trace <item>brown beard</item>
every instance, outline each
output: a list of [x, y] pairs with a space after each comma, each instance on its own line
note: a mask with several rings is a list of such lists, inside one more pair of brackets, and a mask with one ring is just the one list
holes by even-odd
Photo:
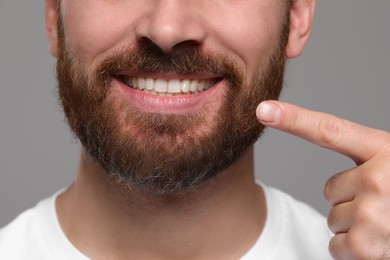
[[[110, 176], [127, 185], [158, 193], [173, 193], [198, 185], [212, 178], [230, 166], [258, 139], [264, 128], [256, 119], [255, 111], [257, 106], [262, 100], [277, 99], [282, 89], [285, 61], [285, 49], [288, 33], [288, 22], [284, 26], [279, 44], [265, 66], [251, 80], [245, 79], [235, 64], [225, 56], [204, 53], [195, 45], [186, 44], [178, 47], [170, 54], [165, 53], [149, 40], [140, 41], [135, 50], [118, 53], [106, 59], [91, 73], [87, 73], [85, 68], [73, 59], [66, 48], [62, 20], [58, 20], [59, 43], [59, 56], [57, 66], [57, 73], [59, 85], [59, 96], [70, 127], [90, 155]], [[204, 107], [199, 112], [182, 115], [167, 115], [147, 113], [138, 110], [110, 91], [112, 78], [124, 71], [139, 72], [161, 72], [185, 74], [204, 72], [222, 76], [228, 83], [228, 88], [218, 110], [211, 113], [209, 107]], [[209, 114], [215, 114], [215, 118], [207, 119]], [[208, 130], [199, 131], [200, 126]]]

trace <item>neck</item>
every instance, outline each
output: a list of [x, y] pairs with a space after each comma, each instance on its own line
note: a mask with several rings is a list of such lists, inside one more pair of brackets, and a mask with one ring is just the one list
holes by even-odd
[[251, 247], [258, 237], [265, 222], [266, 210], [264, 195], [261, 189], [254, 183], [253, 152], [253, 146], [237, 162], [224, 172], [197, 187], [173, 194], [164, 195], [146, 192], [135, 188], [132, 189], [111, 179], [82, 151], [76, 182], [63, 194], [58, 198], [57, 209], [61, 225], [65, 233], [72, 243], [82, 252], [93, 259], [98, 258], [118, 259], [127, 258], [169, 259], [216, 258], [239, 258]]

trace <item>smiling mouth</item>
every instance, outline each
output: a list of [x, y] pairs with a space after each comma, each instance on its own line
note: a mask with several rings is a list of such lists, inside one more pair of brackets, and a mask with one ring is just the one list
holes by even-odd
[[168, 96], [183, 95], [194, 94], [199, 93], [205, 91], [213, 86], [218, 82], [222, 80], [222, 78], [195, 79], [167, 79], [147, 77], [121, 76], [120, 79], [124, 84], [131, 88], [151, 94], [162, 96]]

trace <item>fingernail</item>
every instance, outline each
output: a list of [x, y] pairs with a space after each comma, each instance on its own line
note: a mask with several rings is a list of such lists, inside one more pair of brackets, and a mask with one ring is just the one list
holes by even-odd
[[256, 112], [257, 116], [260, 121], [272, 123], [272, 122], [276, 122], [280, 120], [282, 113], [282, 108], [273, 102], [265, 101], [259, 104]]

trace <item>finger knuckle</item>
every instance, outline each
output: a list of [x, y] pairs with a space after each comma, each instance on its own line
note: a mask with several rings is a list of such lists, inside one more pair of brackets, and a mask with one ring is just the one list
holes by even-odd
[[322, 118], [319, 122], [318, 131], [318, 144], [321, 146], [332, 149], [333, 148], [337, 148], [342, 140], [342, 136], [343, 130], [341, 119], [338, 118], [333, 116], [327, 116]]
[[338, 224], [340, 220], [340, 219], [335, 208], [332, 208], [328, 216], [327, 223], [330, 230], [335, 234], [339, 232], [338, 228]]
[[380, 145], [379, 149], [381, 149], [384, 154], [387, 154], [387, 156], [390, 156], [390, 133], [386, 131], [381, 130], [377, 130], [378, 132], [379, 138], [377, 138], [383, 141], [379, 143], [381, 144]]
[[371, 170], [363, 170], [361, 174], [361, 183], [363, 187], [367, 190], [371, 192], [378, 193], [383, 193], [390, 189], [388, 185], [389, 180], [385, 180], [390, 177], [389, 173], [385, 174], [382, 170], [378, 170], [374, 172]]
[[328, 248], [331, 255], [334, 259], [338, 259], [339, 254], [340, 256], [341, 248], [341, 244], [337, 239], [337, 235], [331, 238], [333, 239], [330, 240]]
[[338, 178], [339, 175], [337, 174], [335, 175], [334, 175], [328, 179], [324, 187], [323, 193], [325, 198], [329, 203], [333, 205], [335, 201], [334, 197], [335, 189]]
[[373, 208], [372, 203], [364, 202], [358, 203], [355, 210], [354, 219], [359, 223], [371, 223], [372, 220], [376, 221], [375, 220], [375, 216], [373, 216], [374, 209]]
[[366, 235], [362, 234], [362, 232], [349, 232], [346, 241], [347, 239], [347, 246], [351, 256], [352, 256], [352, 259], [371, 259], [370, 257], [371, 251], [369, 246], [366, 240]]

